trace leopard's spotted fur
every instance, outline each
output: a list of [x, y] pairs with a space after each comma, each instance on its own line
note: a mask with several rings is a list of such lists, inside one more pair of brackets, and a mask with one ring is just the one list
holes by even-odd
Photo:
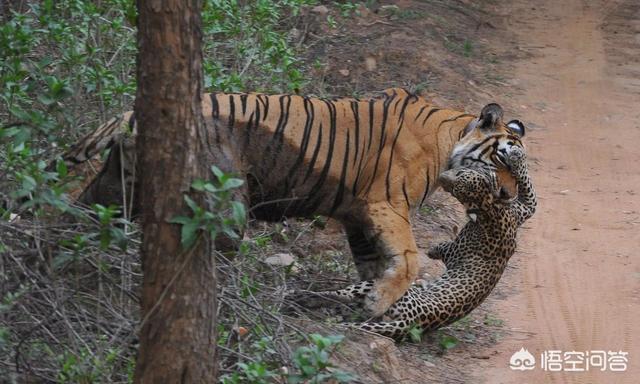
[[[414, 286], [385, 313], [392, 321], [378, 322], [369, 322], [357, 324], [359, 328], [391, 337], [400, 337], [416, 324], [424, 331], [432, 330], [451, 323], [467, 315], [487, 297], [496, 285], [516, 247], [516, 232], [518, 227], [534, 213], [537, 203], [534, 189], [529, 177], [525, 153], [519, 148], [513, 147], [507, 159], [518, 185], [518, 197], [513, 201], [503, 201], [496, 198], [497, 183], [494, 173], [482, 173], [468, 168], [449, 170], [441, 175], [440, 180], [444, 188], [466, 206], [470, 219], [455, 240], [438, 244], [428, 251], [429, 257], [443, 260], [447, 269], [440, 278], [423, 287]], [[340, 290], [322, 293], [322, 295], [345, 301], [364, 298], [373, 286], [373, 282], [365, 281]]]

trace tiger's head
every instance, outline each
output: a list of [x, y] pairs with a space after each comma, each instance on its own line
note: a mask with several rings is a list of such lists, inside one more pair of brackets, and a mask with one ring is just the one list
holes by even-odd
[[499, 185], [501, 186], [500, 195], [505, 198], [514, 197], [517, 192], [515, 180], [511, 174], [505, 160], [510, 148], [514, 146], [525, 148], [521, 140], [525, 134], [525, 127], [520, 121], [514, 120], [503, 123], [503, 110], [498, 104], [490, 103], [483, 108], [479, 117], [468, 124], [462, 133], [462, 138], [455, 146], [450, 157], [448, 167], [450, 169], [465, 168], [478, 169], [496, 172]]

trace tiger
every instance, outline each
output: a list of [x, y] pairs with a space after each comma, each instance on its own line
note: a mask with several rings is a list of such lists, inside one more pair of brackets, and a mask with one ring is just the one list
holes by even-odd
[[[405, 293], [419, 273], [419, 252], [412, 230], [413, 215], [437, 187], [438, 175], [448, 169], [462, 167], [491, 170], [499, 173], [505, 195], [516, 188], [505, 164], [505, 158], [511, 146], [523, 147], [524, 125], [518, 120], [503, 123], [503, 109], [496, 103], [486, 105], [478, 116], [436, 106], [422, 97], [401, 88], [390, 88], [371, 98], [322, 98], [289, 94], [233, 93], [210, 93], [203, 97], [202, 110], [212, 150], [225, 155], [220, 169], [240, 176], [246, 181], [238, 196], [249, 208], [250, 213], [255, 219], [272, 221], [287, 217], [307, 217], [321, 215], [333, 218], [343, 225], [358, 275], [363, 280], [375, 280], [375, 285], [366, 297], [365, 306], [373, 316], [380, 316]], [[111, 149], [102, 170], [85, 189], [79, 199], [85, 203], [119, 203], [123, 194], [130, 202], [142, 188], [135, 185], [135, 172], [145, 172], [135, 167], [135, 140], [137, 133], [135, 114], [131, 111], [110, 120], [82, 139], [62, 157], [68, 165], [85, 163], [107, 148]], [[123, 191], [123, 185], [132, 185], [136, 192]]]

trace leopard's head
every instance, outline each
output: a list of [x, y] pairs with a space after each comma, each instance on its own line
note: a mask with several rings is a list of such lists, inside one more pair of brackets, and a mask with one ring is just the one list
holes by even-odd
[[471, 211], [482, 210], [491, 205], [500, 197], [500, 189], [497, 177], [495, 171], [480, 170], [468, 168], [461, 168], [457, 169], [451, 169], [442, 173], [439, 177], [439, 182], [443, 189], [451, 194], [464, 205], [471, 217]]

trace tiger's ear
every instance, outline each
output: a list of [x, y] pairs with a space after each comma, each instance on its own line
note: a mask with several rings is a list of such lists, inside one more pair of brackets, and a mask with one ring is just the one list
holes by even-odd
[[507, 125], [508, 128], [516, 135], [520, 137], [524, 137], [525, 135], [525, 127], [523, 123], [521, 121], [517, 120], [511, 120]]
[[475, 129], [479, 122], [479, 119], [475, 118], [476, 119], [471, 120], [464, 129], [462, 135], [463, 138], [465, 136]]
[[478, 127], [483, 130], [495, 130], [502, 123], [503, 115], [503, 110], [501, 106], [495, 103], [490, 103], [485, 106], [482, 110], [479, 119], [478, 123]]

